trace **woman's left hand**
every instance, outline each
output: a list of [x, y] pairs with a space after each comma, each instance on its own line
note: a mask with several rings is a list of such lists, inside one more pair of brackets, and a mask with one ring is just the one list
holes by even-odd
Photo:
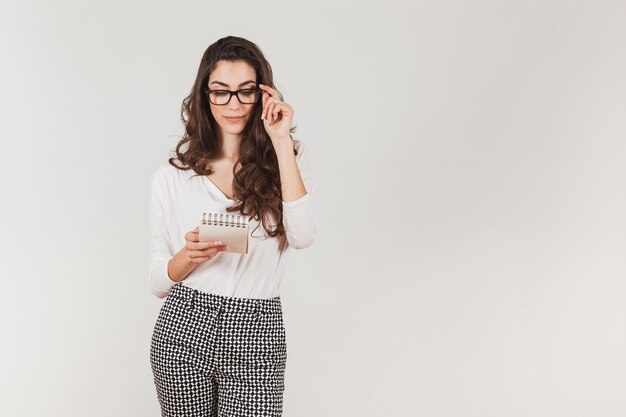
[[278, 91], [266, 85], [258, 84], [262, 91], [262, 102], [263, 106], [262, 113], [262, 117], [265, 129], [272, 141], [291, 139], [290, 132], [294, 111], [290, 105], [280, 100], [280, 96]]

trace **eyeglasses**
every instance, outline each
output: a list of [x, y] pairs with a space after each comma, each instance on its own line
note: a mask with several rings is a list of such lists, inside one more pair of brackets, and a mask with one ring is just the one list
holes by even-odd
[[224, 105], [228, 104], [233, 95], [236, 95], [241, 104], [253, 104], [257, 102], [260, 96], [261, 90], [260, 88], [256, 88], [244, 89], [235, 91], [223, 90], [212, 90], [205, 88], [205, 92], [208, 96], [211, 103], [217, 105]]

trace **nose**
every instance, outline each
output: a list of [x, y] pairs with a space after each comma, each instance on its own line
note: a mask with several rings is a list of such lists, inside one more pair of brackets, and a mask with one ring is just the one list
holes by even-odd
[[228, 103], [228, 108], [234, 110], [239, 109], [241, 105], [237, 95], [235, 94], [233, 94], [230, 98], [229, 102]]

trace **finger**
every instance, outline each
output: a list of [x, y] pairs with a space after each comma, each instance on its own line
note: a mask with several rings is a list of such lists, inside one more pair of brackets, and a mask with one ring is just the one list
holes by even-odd
[[198, 257], [202, 258], [203, 257], [213, 257], [222, 252], [226, 251], [227, 246], [225, 245], [220, 245], [220, 246], [204, 250], [205, 251], [198, 251]]
[[219, 247], [214, 247], [203, 249], [205, 250], [199, 250], [195, 252], [197, 252], [199, 257], [214, 256], [220, 251], [221, 246], [217, 246]]
[[222, 242], [212, 241], [203, 241], [201, 242], [190, 242], [187, 246], [189, 250], [204, 250], [216, 247], [222, 246]]
[[190, 233], [192, 235], [190, 239], [186, 239], [185, 246], [188, 250], [196, 250], [199, 248], [204, 249], [210, 247], [218, 246], [220, 243], [216, 245], [216, 241], [203, 241], [193, 240], [193, 235], [194, 234]]
[[270, 101], [269, 101], [271, 98], [267, 92], [263, 92], [263, 109], [262, 118], [263, 120], [267, 119], [267, 107]]
[[189, 251], [188, 255], [190, 259], [197, 260], [207, 258], [209, 259], [215, 256], [221, 252], [226, 251], [228, 245], [219, 245], [221, 246], [211, 248], [204, 250], [193, 250]]
[[199, 241], [199, 235], [195, 230], [193, 231], [187, 232], [184, 237], [186, 241], [192, 242], [196, 242]]
[[265, 91], [262, 91], [261, 95], [262, 103], [261, 119], [264, 120], [265, 113], [266, 103], [265, 104], [266, 98]]
[[265, 115], [266, 113], [265, 119], [269, 124], [270, 122], [270, 109], [272, 105], [271, 101], [266, 104], [266, 108]]
[[272, 117], [273, 115], [273, 119], [277, 121], [279, 116], [279, 113], [283, 111], [283, 107], [281, 103], [277, 103], [274, 107]]
[[189, 257], [194, 264], [200, 264], [209, 260], [215, 257], [218, 254], [210, 255], [205, 255], [201, 253], [197, 252], [192, 255], [190, 252]]
[[261, 84], [259, 84], [260, 87], [263, 91], [268, 93], [268, 95], [272, 96], [276, 96], [278, 95], [278, 91], [267, 85]]
[[263, 120], [268, 120], [269, 112], [268, 112], [270, 104], [272, 104], [269, 100], [269, 98], [266, 98], [265, 103], [263, 107]]
[[286, 117], [290, 117], [293, 113], [292, 110], [289, 105], [283, 102], [282, 102], [277, 105], [277, 108], [275, 109], [276, 115], [276, 119], [277, 121], [281, 120]]
[[268, 106], [267, 114], [271, 124], [272, 123], [274, 122], [274, 109], [276, 105], [276, 104], [273, 100]]

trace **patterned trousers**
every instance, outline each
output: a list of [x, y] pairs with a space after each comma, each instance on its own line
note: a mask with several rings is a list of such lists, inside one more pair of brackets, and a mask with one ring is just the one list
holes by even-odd
[[177, 282], [161, 307], [153, 332], [150, 351], [150, 361], [162, 416], [229, 417], [281, 416], [284, 387], [284, 375], [286, 364], [286, 339], [280, 297], [261, 299], [228, 297], [201, 292]]

